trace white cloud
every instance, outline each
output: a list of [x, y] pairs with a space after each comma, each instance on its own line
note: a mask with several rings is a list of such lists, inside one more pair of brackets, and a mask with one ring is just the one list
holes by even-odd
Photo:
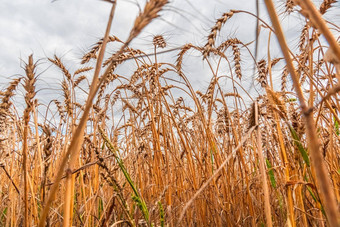
[[[20, 58], [26, 60], [28, 55], [34, 53], [34, 59], [44, 59], [40, 67], [41, 71], [52, 65], [45, 59], [55, 54], [62, 57], [65, 64], [72, 69], [76, 68], [83, 53], [104, 34], [111, 5], [101, 0], [59, 0], [52, 3], [48, 0], [2, 0], [2, 11], [0, 15], [0, 30], [2, 34], [0, 38], [0, 83], [5, 84], [3, 79], [23, 71], [20, 67]], [[243, 0], [234, 1], [206, 0], [173, 0], [164, 10], [161, 17], [148, 26], [131, 45], [140, 48], [146, 52], [152, 52], [152, 39], [153, 35], [163, 34], [171, 47], [177, 47], [188, 42], [198, 45], [205, 45], [206, 37], [217, 19], [224, 13], [232, 9], [245, 10], [255, 12], [255, 1]], [[137, 2], [142, 8], [145, 0], [118, 0], [111, 32], [123, 40], [127, 37], [138, 12], [138, 6], [130, 2]], [[254, 39], [255, 18], [245, 14], [237, 14], [224, 25], [221, 32], [218, 36], [217, 42], [236, 37], [247, 43]], [[187, 68], [188, 76], [197, 87], [206, 85], [210, 81], [211, 73], [209, 68], [200, 62], [200, 57], [187, 58], [184, 63]], [[58, 83], [62, 80], [60, 73], [55, 73], [55, 67], [50, 67], [40, 78], [42, 84], [54, 87], [60, 87]], [[163, 59], [174, 59], [176, 53], [171, 53]], [[261, 4], [261, 11], [264, 18], [266, 18], [265, 10]], [[266, 50], [262, 48], [263, 54], [264, 56]], [[192, 59], [197, 60], [192, 63]]]

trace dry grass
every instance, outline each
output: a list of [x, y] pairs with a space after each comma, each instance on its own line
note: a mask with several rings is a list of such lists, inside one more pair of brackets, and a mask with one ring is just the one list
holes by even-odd
[[[83, 66], [71, 72], [58, 56], [47, 59], [61, 71], [61, 100], [51, 100], [48, 109], [36, 97], [37, 65], [30, 56], [25, 67], [26, 77], [15, 79], [0, 94], [0, 177], [1, 183], [0, 226], [11, 226], [76, 226], [338, 226], [340, 194], [340, 137], [338, 64], [340, 50], [321, 16], [332, 7], [333, 1], [324, 1], [318, 9], [320, 13], [316, 15], [308, 1], [287, 1], [285, 12], [293, 15], [301, 8], [307, 22], [302, 28], [298, 46], [295, 51], [288, 48], [273, 6], [270, 0], [265, 0], [274, 26], [261, 20], [262, 30], [269, 31], [269, 36], [278, 37], [285, 59], [271, 58], [269, 44], [267, 56], [257, 62], [247, 45], [236, 38], [222, 40], [218, 46], [216, 38], [231, 17], [248, 12], [235, 10], [223, 14], [212, 27], [205, 46], [201, 47], [190, 43], [178, 48], [177, 60], [173, 63], [159, 61], [158, 54], [168, 45], [162, 35], [156, 35], [153, 40], [154, 52], [151, 57], [141, 50], [129, 48], [129, 44], [159, 13], [168, 1], [149, 0], [138, 16], [126, 42], [109, 34], [115, 7], [113, 3], [106, 34], [81, 60]], [[190, 50], [201, 55], [201, 61], [210, 67], [212, 77], [205, 91], [195, 91], [186, 75], [184, 62]], [[243, 69], [245, 62], [255, 65], [257, 74], [255, 85], [260, 94], [248, 94], [244, 84], [246, 76]], [[26, 105], [22, 114], [12, 102], [23, 86]], [[119, 42], [122, 46], [116, 53], [104, 59], [105, 47], [111, 42]], [[130, 75], [121, 75], [116, 72], [117, 65], [136, 68]], [[327, 55], [321, 39], [319, 32], [330, 42], [330, 48]], [[87, 100], [81, 104], [80, 91], [88, 91]], [[281, 88], [273, 82], [281, 74]], [[221, 73], [222, 64], [229, 66], [229, 71]], [[94, 74], [92, 83], [86, 85], [90, 74]], [[225, 88], [225, 81], [231, 84], [231, 90]], [[288, 91], [292, 84], [296, 92]]]

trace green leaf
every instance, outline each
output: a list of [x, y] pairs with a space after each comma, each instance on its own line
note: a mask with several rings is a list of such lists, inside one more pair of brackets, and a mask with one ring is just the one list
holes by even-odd
[[319, 202], [319, 200], [315, 195], [312, 190], [308, 185], [307, 188], [307, 189], [310, 194], [315, 202], [320, 204], [321, 208], [321, 212], [326, 216], [324, 208], [321, 202], [320, 200]]
[[133, 200], [141, 211], [147, 223], [148, 221], [149, 223], [149, 212], [147, 206], [145, 202], [139, 193], [139, 191], [137, 187], [133, 181], [131, 177], [124, 164], [123, 160], [119, 157], [119, 153], [117, 148], [113, 145], [107, 136], [102, 129], [99, 128], [101, 135], [104, 140], [104, 145], [111, 151], [119, 166], [124, 175], [126, 180], [130, 186], [134, 193], [135, 194], [131, 196]]
[[334, 118], [336, 117], [333, 117], [334, 121], [334, 125], [335, 129], [337, 135], [339, 136], [340, 132], [339, 127], [339, 122]]
[[164, 212], [164, 210], [161, 202], [159, 200], [158, 204], [160, 212], [160, 221], [161, 227], [164, 227], [164, 221], [165, 223], [164, 215], [165, 217]]
[[4, 210], [2, 212], [1, 219], [1, 223], [5, 222], [7, 214], [8, 208], [7, 206], [5, 209], [4, 207]]
[[307, 165], [309, 168], [310, 164], [310, 161], [306, 150], [303, 146], [300, 140], [300, 139], [297, 134], [293, 127], [290, 124], [289, 127], [293, 140], [299, 151], [302, 156], [302, 157], [304, 161]]
[[98, 204], [99, 202], [98, 207], [98, 218], [99, 220], [101, 216], [104, 209], [102, 198], [99, 197], [99, 199]]
[[270, 172], [268, 172], [271, 184], [273, 188], [276, 188], [276, 182], [273, 169], [272, 170], [272, 166], [268, 159], [266, 159], [266, 164], [269, 171]]

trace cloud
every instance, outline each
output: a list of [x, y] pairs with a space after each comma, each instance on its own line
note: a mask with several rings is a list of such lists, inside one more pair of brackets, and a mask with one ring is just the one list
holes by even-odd
[[[61, 74], [45, 59], [56, 54], [62, 57], [65, 64], [72, 69], [76, 68], [83, 53], [104, 34], [111, 5], [103, 1], [95, 0], [60, 0], [53, 2], [46, 0], [33, 0], [29, 1], [23, 0], [3, 0], [3, 12], [0, 16], [0, 30], [3, 34], [0, 38], [0, 78], [6, 78], [24, 71], [20, 67], [20, 58], [26, 60], [28, 55], [34, 53], [34, 59], [44, 59], [39, 67], [43, 70], [48, 69], [40, 78], [40, 82], [45, 89], [46, 86], [55, 89], [60, 88]], [[204, 45], [208, 34], [216, 19], [231, 9], [240, 9], [254, 11], [254, 3], [247, 0], [232, 1], [180, 0], [173, 0], [162, 13], [162, 17], [157, 19], [143, 31], [131, 45], [146, 52], [152, 52], [152, 39], [154, 35], [162, 34], [168, 42], [170, 47], [178, 47], [190, 42], [196, 45]], [[136, 2], [143, 8], [144, 0], [128, 1], [120, 0], [117, 4], [111, 33], [125, 41], [138, 13], [139, 8], [131, 2]], [[240, 14], [225, 25], [219, 35], [219, 41], [235, 36], [248, 42], [253, 38], [255, 18]], [[184, 62], [189, 79], [193, 80], [193, 85], [199, 87], [205, 86], [210, 81], [211, 73], [207, 65], [200, 63], [202, 57], [195, 55]], [[175, 61], [176, 52], [162, 58], [166, 61]]]

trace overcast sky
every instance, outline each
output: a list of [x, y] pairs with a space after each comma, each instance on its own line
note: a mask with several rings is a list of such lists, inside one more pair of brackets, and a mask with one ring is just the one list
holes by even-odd
[[[78, 61], [82, 54], [104, 34], [111, 4], [98, 0], [60, 0], [56, 1], [46, 0], [3, 0], [0, 12], [0, 77], [7, 77], [20, 72], [20, 58], [25, 59], [33, 52], [35, 59], [54, 56], [55, 52], [58, 56], [63, 56], [68, 60]], [[149, 48], [153, 35], [163, 34], [172, 47], [183, 45], [187, 42], [198, 44], [203, 44], [210, 28], [214, 23], [215, 19], [231, 9], [241, 9], [253, 11], [255, 1], [245, 0], [232, 1], [212, 0], [173, 0], [162, 13], [162, 17], [149, 26], [134, 42], [140, 45], [144, 45], [145, 49]], [[128, 34], [134, 20], [138, 12], [138, 4], [143, 8], [144, 0], [118, 0], [117, 7], [111, 33], [124, 40]], [[248, 23], [241, 28], [232, 24], [228, 27], [233, 31], [249, 31], [247, 27], [254, 26]]]
[[[39, 59], [39, 72], [43, 72], [39, 78], [40, 88], [60, 87], [62, 76], [60, 72], [56, 72], [51, 63], [46, 60], [47, 57], [59, 56], [71, 71], [77, 69], [81, 58], [104, 34], [111, 5], [106, 2], [98, 0], [59, 0], [55, 1], [47, 0], [1, 0], [0, 14], [0, 87], [6, 87], [9, 79], [14, 78], [19, 74], [23, 74], [21, 58], [26, 61], [28, 56], [33, 53], [35, 61]], [[255, 13], [255, 0], [170, 0], [170, 2], [161, 13], [161, 17], [154, 21], [130, 44], [146, 52], [152, 52], [152, 37], [161, 34], [167, 40], [168, 48], [179, 47], [189, 42], [201, 46], [205, 45], [207, 35], [217, 19], [224, 13], [232, 9], [245, 10]], [[118, 0], [111, 33], [124, 41], [127, 37], [140, 8], [144, 6], [146, 0]], [[253, 41], [255, 32], [255, 18], [245, 14], [238, 14], [225, 24], [218, 36], [218, 41], [223, 41], [227, 39], [236, 37], [245, 43]], [[211, 77], [210, 69], [198, 64], [203, 61], [197, 57], [195, 63], [188, 55], [184, 61], [190, 82], [200, 89], [207, 86]], [[296, 32], [303, 23], [303, 19], [296, 13], [292, 16], [281, 16], [291, 48], [296, 48], [299, 34]], [[267, 38], [260, 38], [259, 59], [265, 57], [267, 52]], [[252, 73], [253, 64], [247, 64], [247, 59], [251, 60], [250, 56], [243, 56], [242, 70], [247, 74]], [[270, 24], [263, 2], [260, 0], [260, 17]], [[274, 46], [271, 50], [272, 57], [280, 57], [280, 49]], [[285, 0], [276, 1], [278, 11], [282, 13]], [[244, 83], [246, 88], [251, 86], [252, 81], [245, 79]], [[269, 32], [262, 32], [263, 37], [267, 37]], [[335, 17], [332, 21], [339, 22], [339, 17]], [[175, 57], [177, 52], [166, 55]], [[252, 74], [247, 76], [252, 79]], [[45, 94], [41, 90], [40, 95]]]
[[[55, 53], [69, 60], [77, 61], [104, 33], [111, 4], [98, 0], [59, 0], [55, 1], [49, 0], [2, 0], [0, 11], [0, 76], [7, 77], [20, 72], [20, 58], [26, 59], [29, 54], [34, 53], [36, 59], [53, 56]], [[152, 35], [163, 34], [171, 47], [181, 46], [188, 42], [198, 45], [204, 44], [207, 36], [216, 19], [231, 9], [245, 10], [255, 12], [255, 0], [172, 0], [162, 13], [162, 17], [153, 23], [134, 41], [143, 49], [151, 48]], [[124, 40], [128, 34], [134, 20], [138, 12], [138, 5], [142, 8], [146, 0], [118, 0], [117, 7], [111, 33]], [[252, 40], [255, 21], [248, 15], [238, 15], [236, 20], [229, 22], [222, 30], [226, 36], [234, 36], [246, 43]], [[261, 17], [268, 21], [262, 1], [260, 1], [261, 11]], [[287, 22], [290, 27], [299, 22], [296, 17], [292, 17]], [[280, 12], [284, 7], [284, 0], [276, 1]]]

